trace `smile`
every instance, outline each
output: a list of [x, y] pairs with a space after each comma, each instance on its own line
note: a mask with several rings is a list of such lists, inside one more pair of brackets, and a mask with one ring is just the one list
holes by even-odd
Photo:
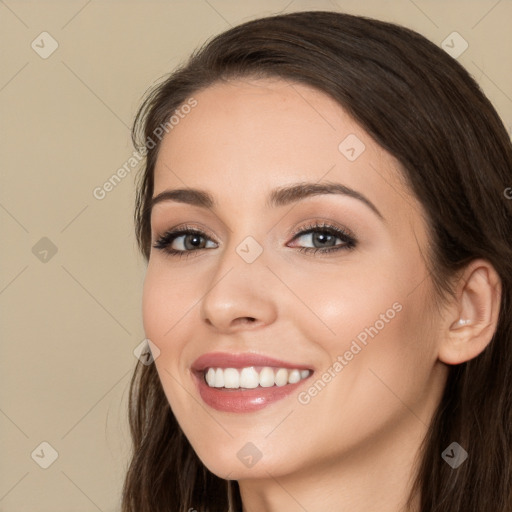
[[240, 413], [257, 411], [290, 395], [307, 379], [313, 374], [314, 370], [304, 365], [285, 361], [253, 353], [236, 354], [230, 353], [215, 352], [200, 356], [192, 365], [191, 370], [200, 397], [205, 404], [219, 411]]

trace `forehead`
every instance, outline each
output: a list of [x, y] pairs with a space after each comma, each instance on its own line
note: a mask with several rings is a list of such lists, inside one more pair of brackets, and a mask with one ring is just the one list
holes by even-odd
[[370, 199], [390, 222], [405, 218], [414, 219], [422, 209], [419, 203], [402, 182], [398, 162], [372, 139], [366, 132], [334, 99], [312, 87], [279, 79], [248, 79], [215, 83], [193, 95], [197, 103], [163, 138], [155, 168], [155, 195], [166, 189], [192, 187], [210, 191], [218, 203], [238, 207], [247, 206], [248, 201], [263, 207], [270, 191], [275, 188], [299, 181], [320, 182], [324, 180], [338, 182], [360, 191]]

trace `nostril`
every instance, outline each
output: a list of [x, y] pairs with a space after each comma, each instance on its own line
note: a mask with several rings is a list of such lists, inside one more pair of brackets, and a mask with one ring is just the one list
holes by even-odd
[[236, 320], [238, 321], [236, 322], [245, 324], [247, 323], [251, 324], [255, 322], [256, 320], [255, 318], [251, 317], [242, 317]]

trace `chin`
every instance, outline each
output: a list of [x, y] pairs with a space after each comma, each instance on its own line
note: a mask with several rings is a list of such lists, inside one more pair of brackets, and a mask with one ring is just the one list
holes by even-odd
[[279, 456], [274, 450], [270, 451], [270, 447], [267, 448], [268, 456], [254, 445], [249, 442], [236, 443], [236, 447], [227, 447], [221, 451], [217, 451], [209, 450], [207, 456], [202, 452], [196, 452], [202, 462], [210, 472], [223, 479], [238, 480], [252, 478], [269, 478], [269, 474], [273, 476], [280, 476], [292, 472], [294, 469], [289, 458], [281, 454]]

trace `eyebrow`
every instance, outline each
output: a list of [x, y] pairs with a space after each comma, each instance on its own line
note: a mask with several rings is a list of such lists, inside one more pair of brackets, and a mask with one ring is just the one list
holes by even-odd
[[[374, 212], [381, 220], [385, 220], [383, 216], [374, 204], [366, 197], [361, 193], [340, 183], [325, 182], [320, 184], [316, 183], [303, 182], [277, 188], [272, 191], [268, 197], [266, 204], [267, 208], [281, 207], [317, 195], [335, 194], [352, 197], [362, 202]], [[212, 195], [203, 190], [191, 188], [182, 189], [166, 190], [151, 198], [150, 212], [156, 204], [166, 201], [173, 201], [210, 209], [215, 209], [217, 205]]]

